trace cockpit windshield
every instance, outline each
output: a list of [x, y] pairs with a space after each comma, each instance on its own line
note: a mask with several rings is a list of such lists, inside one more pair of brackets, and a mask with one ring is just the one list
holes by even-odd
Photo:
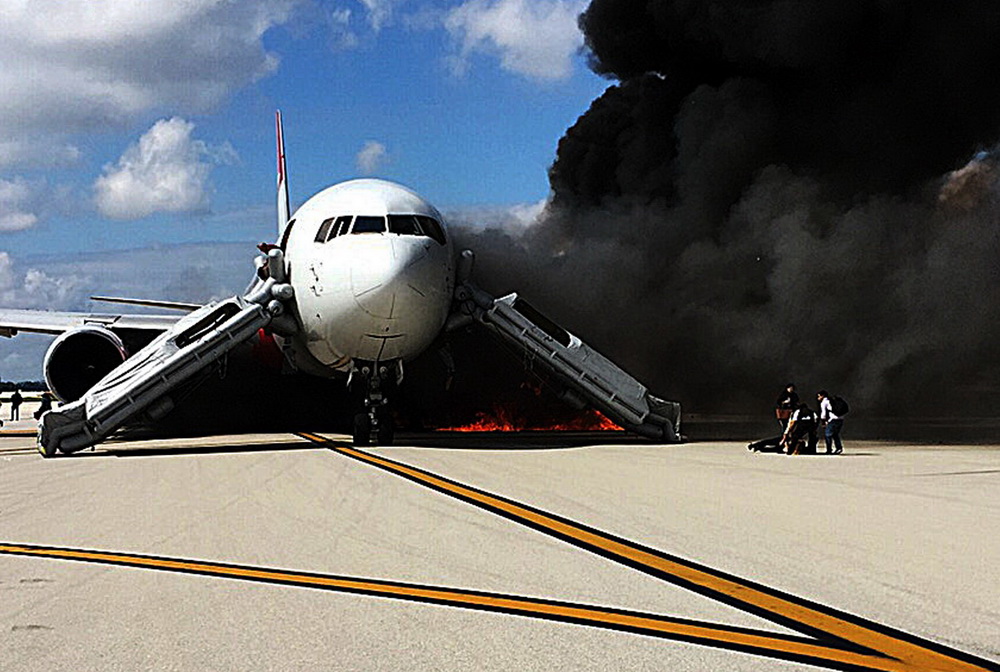
[[389, 232], [402, 235], [421, 235], [422, 231], [414, 215], [388, 215], [388, 224]]
[[419, 215], [388, 215], [388, 222], [389, 232], [401, 235], [409, 235], [426, 236], [431, 238], [443, 245], [445, 241], [443, 231], [439, 223], [431, 217]]
[[421, 215], [403, 215], [391, 214], [387, 216], [348, 216], [332, 217], [323, 221], [315, 237], [315, 242], [322, 243], [346, 234], [379, 233], [389, 232], [393, 234], [411, 236], [425, 236], [431, 238], [443, 246], [446, 242], [445, 235], [441, 224], [432, 217]]
[[382, 233], [386, 231], [385, 217], [379, 216], [357, 216], [354, 221], [354, 225], [351, 231], [352, 234], [371, 233]]
[[341, 216], [336, 219], [336, 223], [331, 231], [328, 239], [346, 234], [350, 225], [352, 217], [350, 216]]
[[416, 216], [417, 219], [423, 229], [424, 233], [442, 245], [446, 245], [446, 240], [443, 228], [439, 222], [433, 218], [425, 216]]

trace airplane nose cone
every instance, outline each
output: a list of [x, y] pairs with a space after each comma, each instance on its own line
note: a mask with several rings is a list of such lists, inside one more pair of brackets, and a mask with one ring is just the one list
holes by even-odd
[[423, 241], [415, 238], [373, 237], [364, 258], [355, 260], [351, 267], [352, 290], [356, 301], [365, 311], [374, 317], [389, 319], [396, 318], [397, 304], [401, 298], [409, 298], [410, 294], [420, 294], [419, 289], [409, 279], [417, 273], [428, 255], [428, 250]]

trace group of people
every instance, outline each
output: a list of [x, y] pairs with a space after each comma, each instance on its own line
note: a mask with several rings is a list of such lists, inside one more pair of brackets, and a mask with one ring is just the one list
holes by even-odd
[[782, 435], [747, 444], [750, 451], [770, 450], [791, 454], [816, 453], [820, 428], [822, 429], [825, 440], [827, 454], [838, 454], [843, 452], [841, 434], [846, 413], [846, 403], [838, 398], [832, 398], [826, 390], [820, 390], [817, 394], [819, 409], [818, 415], [807, 403], [800, 400], [794, 384], [789, 383], [778, 396], [775, 405], [775, 413], [782, 430]]
[[[24, 402], [24, 398], [19, 389], [15, 389], [10, 398], [10, 414], [9, 419], [12, 421], [20, 420], [20, 407]], [[54, 398], [48, 391], [41, 395], [41, 402], [38, 408], [33, 415], [36, 420], [40, 418], [42, 414], [52, 409]], [[0, 426], [4, 422], [0, 420]]]

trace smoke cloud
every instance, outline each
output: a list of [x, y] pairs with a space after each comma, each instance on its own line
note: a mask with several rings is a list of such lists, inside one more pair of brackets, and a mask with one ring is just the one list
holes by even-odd
[[478, 252], [477, 280], [495, 291], [517, 290], [661, 394], [682, 400], [689, 410], [712, 412], [760, 409], [791, 379], [807, 394], [822, 387], [840, 392], [866, 413], [995, 412], [1000, 368], [995, 344], [1000, 333], [1000, 214], [996, 146], [1000, 131], [1000, 89], [992, 81], [1000, 61], [1000, 6], [989, 2], [964, 3], [961, 9], [933, 3], [703, 0], [593, 0], [580, 19], [594, 71], [616, 81], [563, 136], [549, 176], [554, 196], [537, 224], [514, 234], [497, 228], [463, 230], [464, 242]]

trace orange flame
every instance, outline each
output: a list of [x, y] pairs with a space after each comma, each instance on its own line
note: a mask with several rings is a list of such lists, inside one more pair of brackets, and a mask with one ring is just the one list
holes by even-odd
[[575, 418], [567, 422], [532, 423], [516, 415], [509, 407], [495, 405], [492, 413], [482, 412], [476, 414], [477, 420], [467, 425], [436, 428], [436, 431], [467, 432], [517, 432], [526, 430], [533, 431], [623, 431], [620, 427], [596, 410], [583, 411]]

